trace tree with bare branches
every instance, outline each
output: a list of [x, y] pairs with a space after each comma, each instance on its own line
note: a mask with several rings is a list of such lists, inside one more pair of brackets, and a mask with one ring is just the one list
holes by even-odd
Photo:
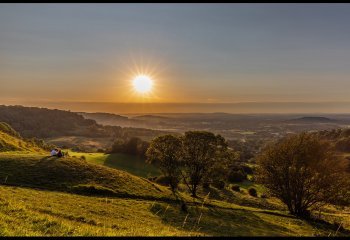
[[301, 217], [308, 217], [311, 209], [315, 209], [329, 203], [345, 202], [349, 195], [349, 188], [348, 181], [349, 177], [346, 172], [345, 162], [337, 156], [329, 143], [319, 139], [316, 135], [305, 133], [290, 136], [275, 144], [268, 146], [257, 158], [258, 167], [257, 172], [257, 180], [268, 188], [271, 194], [279, 199], [286, 204], [291, 214]]

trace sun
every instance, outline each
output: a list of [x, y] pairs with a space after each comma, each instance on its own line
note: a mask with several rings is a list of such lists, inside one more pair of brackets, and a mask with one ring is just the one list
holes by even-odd
[[136, 92], [141, 93], [143, 94], [148, 93], [152, 90], [153, 83], [152, 79], [148, 76], [144, 75], [138, 75], [138, 76], [134, 78], [133, 82], [133, 86]]

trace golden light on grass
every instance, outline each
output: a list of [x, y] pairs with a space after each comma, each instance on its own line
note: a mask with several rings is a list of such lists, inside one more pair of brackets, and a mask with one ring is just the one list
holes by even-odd
[[151, 92], [153, 86], [153, 82], [151, 78], [149, 76], [145, 75], [139, 75], [134, 78], [132, 83], [135, 91], [142, 94], [150, 93], [150, 90]]

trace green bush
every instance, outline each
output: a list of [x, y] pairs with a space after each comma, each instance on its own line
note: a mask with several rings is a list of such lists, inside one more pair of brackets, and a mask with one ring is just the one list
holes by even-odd
[[257, 192], [255, 188], [249, 188], [248, 192], [249, 194], [250, 195], [254, 197], [257, 197]]

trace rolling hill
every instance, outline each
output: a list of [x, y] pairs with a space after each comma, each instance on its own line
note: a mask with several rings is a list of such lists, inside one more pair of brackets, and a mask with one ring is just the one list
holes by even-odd
[[11, 126], [4, 122], [0, 122], [0, 152], [15, 151], [39, 152], [40, 153], [45, 151], [33, 141], [30, 141], [22, 138], [19, 133], [14, 130]]

